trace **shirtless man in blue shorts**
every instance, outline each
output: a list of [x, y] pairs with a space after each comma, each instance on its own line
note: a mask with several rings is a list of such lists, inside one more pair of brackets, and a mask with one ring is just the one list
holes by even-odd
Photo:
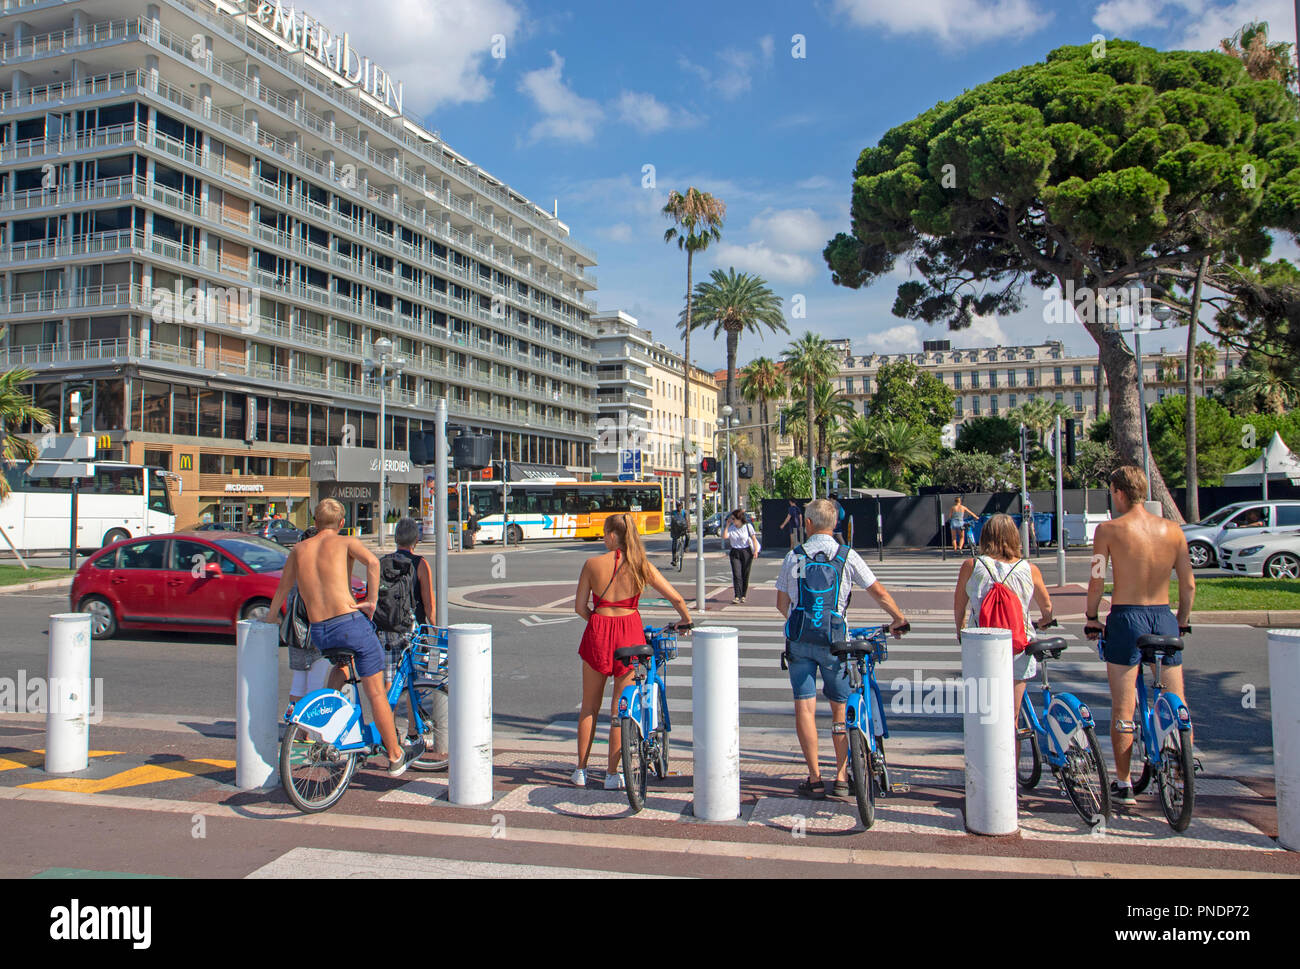
[[[1104, 629], [1098, 618], [1108, 560], [1112, 571], [1113, 589], [1104, 630], [1104, 647], [1112, 704], [1111, 740], [1115, 758], [1115, 778], [1111, 790], [1111, 801], [1126, 805], [1136, 803], [1130, 781], [1137, 676], [1141, 666], [1137, 638], [1146, 634], [1177, 637], [1188, 625], [1194, 597], [1195, 584], [1185, 536], [1176, 524], [1148, 512], [1143, 504], [1148, 482], [1142, 469], [1130, 465], [1117, 468], [1110, 477], [1111, 500], [1117, 516], [1099, 525], [1095, 533], [1092, 571], [1087, 593], [1085, 633], [1092, 640]], [[1186, 700], [1181, 651], [1160, 664], [1165, 687]], [[1176, 570], [1180, 600], [1176, 618], [1169, 605], [1169, 579]]]

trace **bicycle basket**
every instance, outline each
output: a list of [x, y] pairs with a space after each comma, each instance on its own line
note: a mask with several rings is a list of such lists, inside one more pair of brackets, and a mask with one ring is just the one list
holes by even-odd
[[448, 638], [446, 628], [422, 624], [413, 635], [411, 645], [413, 666], [419, 671], [430, 673], [436, 673], [446, 668], [446, 661]]
[[667, 633], [660, 633], [650, 638], [650, 643], [655, 651], [657, 663], [678, 658], [677, 636], [673, 634]]

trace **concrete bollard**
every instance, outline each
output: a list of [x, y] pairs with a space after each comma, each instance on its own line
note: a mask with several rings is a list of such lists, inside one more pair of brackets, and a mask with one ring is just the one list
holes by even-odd
[[[973, 833], [989, 835], [1013, 834], [1018, 828], [1012, 676], [1012, 644], [1010, 630], [989, 628], [967, 628], [961, 632], [962, 670], [967, 700], [963, 717], [965, 769], [965, 820], [967, 829]], [[988, 700], [985, 712], [978, 709], [983, 705], [980, 700]]]
[[1268, 634], [1269, 670], [1269, 690], [1271, 703], [1276, 797], [1279, 843], [1288, 850], [1300, 851], [1300, 629], [1269, 629]]
[[694, 792], [693, 813], [699, 820], [726, 821], [738, 818], [740, 811], [739, 702], [738, 633], [736, 627], [710, 626], [694, 628], [692, 638], [693, 787]]
[[88, 766], [89, 724], [91, 696], [91, 616], [86, 613], [66, 613], [49, 616], [49, 647], [47, 671], [47, 689], [45, 770], [49, 773], [62, 774], [85, 770]]
[[236, 742], [236, 786], [241, 790], [275, 788], [280, 782], [278, 771], [279, 747], [278, 739], [279, 633], [277, 624], [251, 620], [241, 620], [236, 623], [237, 647], [235, 698]]
[[492, 627], [486, 624], [457, 624], [449, 627], [448, 644], [448, 703], [449, 800], [456, 804], [476, 805], [490, 802], [493, 797], [492, 677]]

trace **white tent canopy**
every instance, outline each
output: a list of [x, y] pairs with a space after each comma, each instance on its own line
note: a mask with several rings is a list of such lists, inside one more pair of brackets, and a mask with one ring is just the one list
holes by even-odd
[[1275, 432], [1260, 458], [1244, 468], [1223, 476], [1223, 485], [1252, 486], [1262, 486], [1265, 467], [1267, 467], [1268, 481], [1300, 483], [1300, 461], [1282, 440], [1279, 434]]

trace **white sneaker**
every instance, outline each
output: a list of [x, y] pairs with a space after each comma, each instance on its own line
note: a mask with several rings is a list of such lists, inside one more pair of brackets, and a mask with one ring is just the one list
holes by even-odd
[[574, 771], [571, 776], [571, 781], [575, 787], [587, 787], [587, 775], [585, 769], [579, 768]]
[[620, 790], [624, 789], [624, 778], [622, 773], [607, 774], [604, 781], [604, 789], [609, 790]]

